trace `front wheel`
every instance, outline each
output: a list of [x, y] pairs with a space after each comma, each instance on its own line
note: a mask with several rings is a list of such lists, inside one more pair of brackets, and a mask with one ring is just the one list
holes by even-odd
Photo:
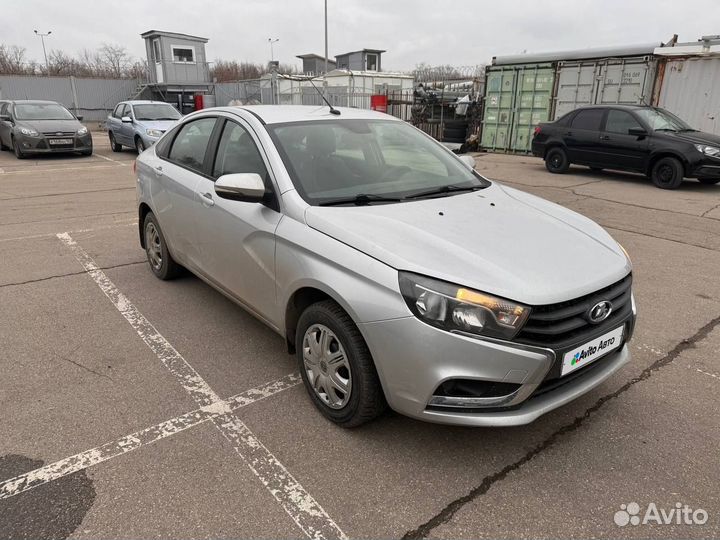
[[344, 310], [333, 301], [327, 300], [309, 306], [302, 314], [297, 325], [296, 346], [299, 367], [304, 384], [314, 404], [326, 418], [345, 428], [355, 427], [370, 421], [380, 415], [387, 406], [374, 363], [365, 341], [354, 323]]
[[708, 185], [712, 185], [720, 183], [720, 178], [698, 178], [698, 180], [701, 184]]
[[555, 147], [557, 148], [552, 148], [546, 153], [545, 162], [547, 170], [552, 173], [559, 174], [565, 173], [569, 168], [570, 163], [564, 148]]
[[169, 280], [175, 278], [181, 273], [182, 267], [176, 263], [170, 254], [162, 231], [153, 213], [149, 212], [145, 218], [143, 227], [146, 255], [151, 269], [155, 276], [162, 280]]
[[117, 143], [115, 138], [114, 133], [110, 132], [109, 134], [109, 138], [111, 149], [114, 152], [121, 152], [122, 150], [122, 145]]
[[14, 153], [17, 159], [24, 159], [26, 158], [26, 154], [21, 151], [19, 144], [16, 139], [12, 138], [12, 142]]
[[136, 147], [136, 150], [139, 156], [146, 148], [144, 143], [140, 137], [136, 137], [135, 143]]
[[664, 157], [656, 162], [652, 168], [651, 173], [651, 180], [656, 186], [662, 189], [677, 189], [683, 181], [684, 172], [682, 163], [677, 159], [673, 157]]

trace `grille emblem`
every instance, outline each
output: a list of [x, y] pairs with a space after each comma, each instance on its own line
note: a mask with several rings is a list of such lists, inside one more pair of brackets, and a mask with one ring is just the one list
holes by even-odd
[[58, 136], [62, 136], [63, 134], [63, 132], [57, 132], [56, 135]]
[[598, 324], [608, 318], [612, 311], [612, 306], [611, 302], [607, 301], [600, 301], [593, 306], [587, 313], [587, 317], [590, 322], [594, 324]]

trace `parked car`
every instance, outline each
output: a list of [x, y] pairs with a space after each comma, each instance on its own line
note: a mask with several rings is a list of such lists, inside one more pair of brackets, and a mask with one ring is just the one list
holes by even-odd
[[106, 124], [112, 150], [119, 153], [123, 146], [134, 148], [140, 153], [153, 144], [171, 127], [181, 118], [181, 114], [168, 102], [136, 100], [122, 102], [117, 105], [107, 119]]
[[81, 124], [82, 117], [77, 117], [61, 104], [51, 101], [29, 100], [11, 100], [0, 103], [0, 150], [12, 149], [19, 160], [31, 154], [66, 152], [79, 152], [83, 155], [91, 155], [93, 151], [92, 137], [87, 128]]
[[702, 184], [715, 184], [720, 182], [720, 136], [701, 132], [692, 128], [680, 118], [661, 108], [645, 106], [612, 106], [582, 107], [567, 114], [554, 122], [542, 123], [536, 127], [532, 143], [532, 153], [544, 159], [548, 170], [553, 173], [565, 173], [571, 164], [588, 165], [592, 170], [613, 169], [637, 172], [648, 175], [656, 186], [665, 189], [677, 189], [685, 178], [697, 178]]
[[379, 415], [387, 403], [398, 412], [427, 421], [468, 425], [502, 426], [525, 424], [593, 389], [628, 361], [635, 316], [630, 260], [621, 246], [596, 223], [567, 209], [484, 178], [472, 169], [473, 158], [459, 157], [408, 123], [378, 112], [343, 108], [333, 111], [313, 106], [244, 106], [207, 109], [190, 114], [136, 160], [139, 236], [154, 275], [170, 280], [185, 267], [271, 327], [286, 340], [289, 353], [294, 353], [310, 399], [327, 418], [345, 427], [356, 426]]

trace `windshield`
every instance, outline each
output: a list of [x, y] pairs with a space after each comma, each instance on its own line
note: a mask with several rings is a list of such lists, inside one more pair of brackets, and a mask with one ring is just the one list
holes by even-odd
[[650, 126], [653, 131], [694, 131], [687, 123], [674, 115], [663, 109], [655, 108], [636, 109], [635, 113]]
[[16, 104], [14, 108], [15, 116], [18, 120], [71, 120], [75, 118], [66, 108], [58, 104]]
[[139, 121], [146, 120], [146, 121], [161, 120], [177, 120], [181, 118], [180, 114], [172, 105], [166, 104], [145, 104], [143, 105], [133, 105], [134, 111], [135, 119]]
[[326, 120], [272, 125], [267, 126], [298, 191], [311, 204], [321, 205], [354, 198], [365, 204], [376, 202], [394, 202], [412, 196], [447, 196], [461, 191], [487, 187], [489, 182], [469, 169], [437, 144], [404, 122], [376, 120]]

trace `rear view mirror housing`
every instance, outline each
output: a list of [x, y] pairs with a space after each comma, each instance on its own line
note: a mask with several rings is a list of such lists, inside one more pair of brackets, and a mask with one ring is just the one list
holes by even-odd
[[644, 137], [648, 135], [648, 131], [643, 128], [629, 128], [628, 130], [628, 134], [634, 136], [640, 137]]
[[121, 122], [126, 123], [132, 123], [132, 118], [128, 116], [124, 116], [121, 118]]
[[81, 122], [83, 121], [84, 116], [82, 115], [76, 115], [76, 119]]
[[256, 173], [235, 173], [224, 175], [218, 178], [215, 184], [215, 191], [218, 196], [225, 199], [244, 202], [262, 202], [265, 196], [265, 185], [260, 175]]
[[0, 121], [6, 121], [11, 122], [12, 120], [11, 116], [9, 115], [0, 115]]

